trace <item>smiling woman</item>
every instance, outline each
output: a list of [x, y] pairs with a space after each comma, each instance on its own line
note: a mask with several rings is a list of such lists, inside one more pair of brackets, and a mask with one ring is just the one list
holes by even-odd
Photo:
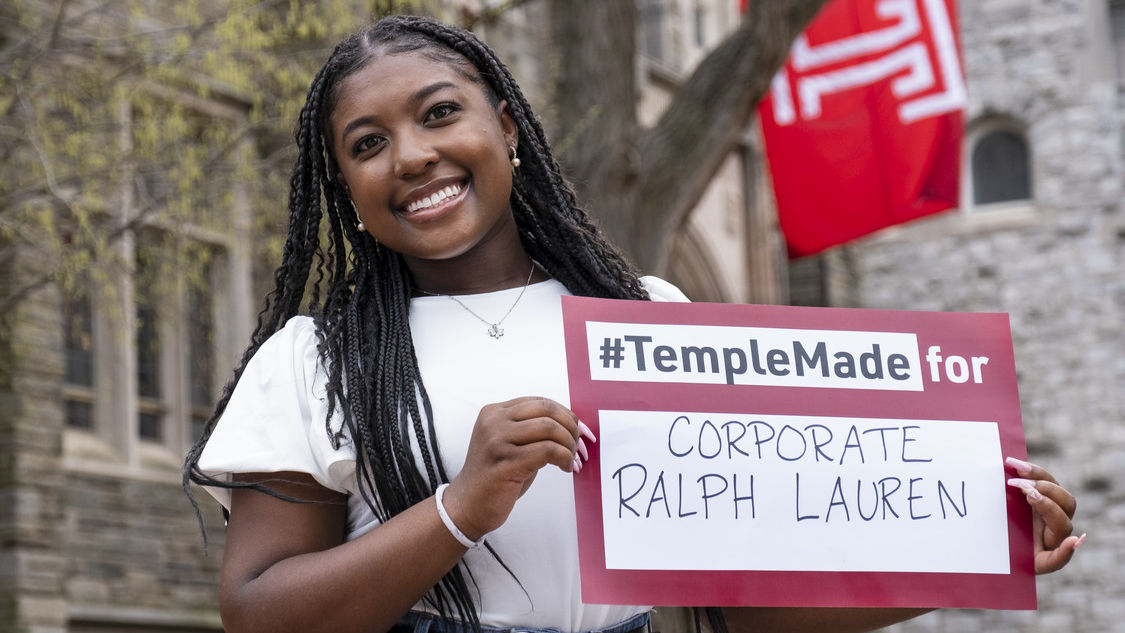
[[[594, 436], [569, 408], [560, 297], [568, 294], [634, 300], [687, 300], [675, 287], [638, 273], [588, 219], [554, 160], [542, 129], [510, 74], [494, 53], [468, 32], [422, 18], [395, 15], [338, 44], [310, 87], [296, 135], [298, 157], [289, 186], [290, 228], [272, 293], [240, 366], [184, 465], [184, 487], [202, 484], [230, 513], [220, 588], [221, 611], [226, 631], [436, 631], [447, 633], [518, 628], [529, 631], [632, 633], [647, 625], [649, 606], [582, 604], [572, 474], [581, 470]], [[730, 611], [731, 622], [748, 630], [867, 630], [917, 614], [902, 610], [748, 610]], [[1054, 533], [1054, 563], [1064, 563], [1076, 544], [1067, 538], [1073, 498], [1030, 465], [1020, 476], [1040, 483], [1042, 495], [1032, 503]], [[723, 617], [711, 621], [721, 633]]]
[[472, 292], [501, 289], [512, 282], [499, 270], [517, 262], [520, 273], [530, 265], [519, 241], [517, 228], [508, 201], [512, 185], [509, 148], [518, 146], [516, 127], [504, 101], [498, 101], [478, 79], [470, 75], [475, 69], [454, 68], [448, 63], [416, 54], [391, 54], [375, 52], [378, 63], [370, 63], [340, 83], [337, 104], [329, 120], [340, 183], [344, 185], [366, 230], [381, 243], [402, 255], [413, 272], [418, 289], [456, 293], [466, 289], [450, 285], [449, 270], [472, 270]]
[[[569, 294], [629, 299], [682, 298], [668, 283], [640, 279], [635, 270], [589, 221], [551, 155], [544, 133], [506, 67], [471, 34], [427, 19], [391, 17], [339, 44], [311, 86], [297, 134], [299, 158], [291, 179], [289, 236], [265, 317], [203, 437], [187, 458], [184, 480], [203, 484], [231, 512], [221, 587], [222, 612], [227, 630], [387, 630], [412, 610], [470, 626], [550, 626], [570, 631], [637, 628], [647, 617], [647, 607], [581, 605], [558, 597], [579, 594], [571, 473], [579, 470], [593, 437], [568, 408], [559, 297]], [[304, 317], [298, 316], [314, 261], [319, 261], [316, 287]], [[483, 538], [488, 547], [465, 551]]]

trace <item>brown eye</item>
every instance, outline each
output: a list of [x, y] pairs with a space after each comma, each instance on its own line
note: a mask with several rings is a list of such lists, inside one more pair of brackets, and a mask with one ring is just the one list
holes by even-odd
[[449, 102], [443, 102], [436, 105], [427, 112], [426, 121], [429, 122], [442, 120], [458, 112], [461, 108], [457, 104]]
[[353, 146], [352, 153], [353, 156], [357, 156], [361, 154], [380, 147], [385, 143], [385, 139], [376, 135], [370, 135], [359, 138]]

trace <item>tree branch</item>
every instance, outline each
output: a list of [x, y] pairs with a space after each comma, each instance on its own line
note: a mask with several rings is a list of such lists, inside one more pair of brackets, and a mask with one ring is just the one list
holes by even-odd
[[[170, 196], [170, 192], [166, 192], [156, 197], [130, 217], [126, 218], [102, 236], [104, 245], [108, 246], [113, 244], [127, 233], [142, 227], [154, 213], [162, 209]], [[0, 298], [0, 314], [12, 309], [27, 297], [57, 279], [59, 272], [66, 264], [62, 261], [56, 261], [51, 269], [15, 288], [12, 292]], [[242, 143], [250, 132], [250, 128], [246, 127], [207, 157], [200, 167], [203, 171], [208, 172], [215, 167]], [[69, 213], [75, 213], [69, 202], [57, 192], [53, 179], [49, 176], [45, 191], [58, 203], [65, 206]], [[40, 147], [36, 146], [44, 163], [44, 168], [51, 172], [47, 159]], [[35, 241], [29, 238], [23, 238], [24, 243], [35, 245]], [[96, 257], [98, 252], [91, 252]]]
[[0, 314], [8, 314], [13, 310], [25, 299], [32, 294], [48, 285], [54, 281], [56, 277], [56, 271], [51, 271], [46, 273], [42, 274], [31, 281], [27, 282], [10, 294], [0, 298]]
[[71, 0], [62, 0], [59, 5], [54, 22], [52, 26], [49, 39], [46, 46], [49, 49], [55, 47], [58, 43], [67, 9]]
[[695, 205], [724, 159], [737, 144], [773, 76], [786, 60], [793, 41], [828, 0], [753, 0], [740, 27], [708, 55], [682, 85], [656, 125], [645, 132], [637, 143], [642, 164], [637, 243], [643, 246], [644, 252], [635, 253], [641, 264], [658, 272], [667, 256], [669, 234]]
[[461, 23], [461, 27], [467, 30], [470, 30], [479, 23], [490, 24], [494, 23], [502, 17], [505, 12], [528, 3], [531, 0], [506, 0], [498, 5], [486, 8], [480, 11], [473, 11], [467, 7], [462, 7]]
[[[59, 188], [55, 176], [55, 171], [46, 151], [36, 137], [36, 133], [29, 119], [26, 137], [33, 149], [43, 170], [47, 188], [51, 195], [62, 203], [69, 211], [72, 207], [71, 203]], [[26, 98], [22, 86], [17, 86], [17, 93], [20, 103], [26, 111], [31, 112], [33, 108]]]

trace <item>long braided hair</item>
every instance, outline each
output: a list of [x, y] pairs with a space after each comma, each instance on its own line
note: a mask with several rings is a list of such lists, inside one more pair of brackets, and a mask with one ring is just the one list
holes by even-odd
[[[324, 428], [335, 448], [348, 439], [356, 447], [356, 474], [361, 495], [381, 523], [430, 496], [447, 479], [436, 443], [429, 397], [420, 376], [407, 318], [413, 283], [402, 258], [356, 228], [348, 194], [337, 180], [328, 121], [339, 95], [341, 82], [380, 54], [399, 54], [414, 51], [470, 72], [494, 105], [505, 99], [518, 130], [520, 167], [514, 175], [510, 203], [525, 251], [575, 295], [611, 298], [648, 299], [634, 267], [605, 239], [578, 204], [548, 147], [546, 136], [510, 72], [493, 51], [469, 32], [418, 16], [390, 16], [339, 43], [312, 83], [295, 134], [299, 155], [290, 180], [289, 227], [281, 265], [274, 273], [275, 289], [268, 295], [251, 341], [203, 433], [186, 457], [182, 483], [199, 517], [190, 484], [251, 488], [279, 496], [260, 484], [221, 481], [202, 473], [197, 462], [247, 363], [267, 339], [306, 305], [316, 324], [319, 354], [327, 373], [328, 416]], [[472, 576], [462, 562], [441, 579], [426, 598], [445, 617], [455, 617], [479, 630], [477, 610], [466, 580]], [[417, 440], [421, 465], [411, 447], [411, 433]]]

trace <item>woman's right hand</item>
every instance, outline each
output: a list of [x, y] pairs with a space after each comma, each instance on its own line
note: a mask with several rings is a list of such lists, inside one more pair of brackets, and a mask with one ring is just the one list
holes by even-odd
[[[464, 556], [465, 547], [450, 535], [431, 498], [421, 501], [355, 539], [347, 541], [347, 500], [343, 494], [324, 488], [311, 475], [293, 472], [236, 474], [237, 481], [264, 484], [280, 494], [310, 503], [294, 503], [250, 489], [233, 489], [220, 592], [223, 617], [227, 631], [356, 631], [387, 630]], [[541, 467], [551, 464], [567, 472], [577, 472], [587, 452], [581, 436], [593, 441], [593, 435], [567, 407], [547, 398], [525, 397], [482, 407], [471, 436], [465, 465], [443, 494], [443, 505], [457, 527], [474, 541], [502, 525]]]
[[578, 472], [587, 453], [583, 436], [593, 442], [594, 436], [570, 409], [553, 400], [541, 397], [523, 397], [488, 405], [481, 409], [471, 435], [464, 466], [446, 490], [443, 500], [451, 519], [467, 537], [475, 541], [504, 523], [518, 499], [528, 489], [540, 468], [550, 464], [566, 472]]

